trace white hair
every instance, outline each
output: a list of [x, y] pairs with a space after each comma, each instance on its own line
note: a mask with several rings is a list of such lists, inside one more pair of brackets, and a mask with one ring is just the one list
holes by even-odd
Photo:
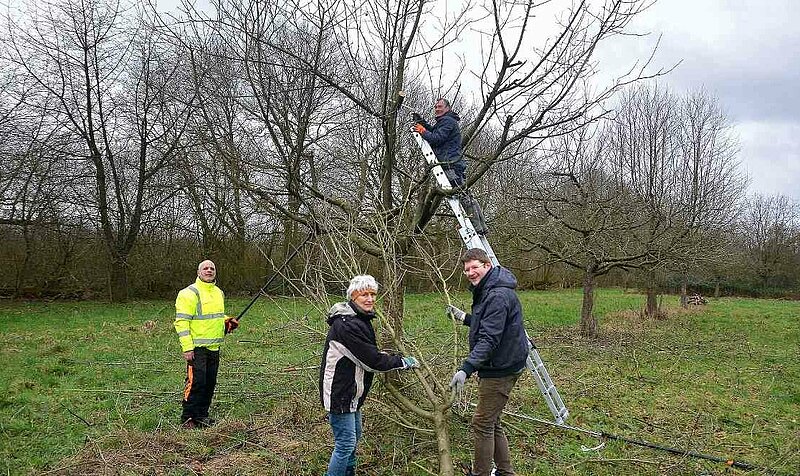
[[351, 279], [347, 291], [346, 298], [351, 299], [354, 292], [362, 291], [367, 289], [371, 289], [377, 292], [378, 288], [378, 284], [374, 277], [370, 275], [357, 275]]

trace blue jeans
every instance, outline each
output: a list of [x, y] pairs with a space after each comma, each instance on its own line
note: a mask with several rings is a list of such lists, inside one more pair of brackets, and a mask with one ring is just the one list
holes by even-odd
[[345, 476], [347, 472], [348, 467], [354, 468], [356, 464], [356, 446], [362, 435], [362, 420], [361, 411], [350, 413], [345, 413], [341, 414], [329, 413], [328, 417], [334, 436], [334, 449], [328, 467], [327, 476]]

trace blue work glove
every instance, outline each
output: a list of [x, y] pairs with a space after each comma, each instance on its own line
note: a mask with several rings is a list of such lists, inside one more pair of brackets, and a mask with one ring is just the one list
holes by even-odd
[[455, 389], [459, 395], [463, 392], [465, 383], [467, 376], [466, 372], [462, 370], [458, 370], [453, 376], [450, 383], [450, 387]]
[[463, 310], [451, 305], [446, 305], [446, 314], [453, 319], [462, 322], [464, 322], [466, 314]]
[[405, 370], [413, 368], [417, 368], [420, 366], [418, 360], [411, 356], [407, 356], [402, 358], [403, 365], [403, 369]]

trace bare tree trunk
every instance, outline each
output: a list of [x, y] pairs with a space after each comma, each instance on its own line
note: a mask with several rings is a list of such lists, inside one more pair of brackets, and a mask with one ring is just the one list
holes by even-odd
[[30, 263], [32, 254], [31, 247], [32, 249], [31, 238], [29, 228], [29, 224], [25, 223], [22, 227], [22, 232], [24, 243], [24, 256], [23, 261], [18, 268], [16, 275], [14, 297], [21, 297], [24, 280], [25, 276], [30, 274], [28, 267]]
[[646, 289], [646, 295], [645, 316], [652, 318], [661, 318], [658, 304], [657, 293], [655, 287], [655, 276], [653, 272], [649, 273]]
[[[403, 274], [397, 272], [400, 268], [399, 260], [403, 258], [398, 258], [398, 262], [388, 261], [384, 261], [384, 269], [383, 276], [385, 281], [383, 284], [385, 292], [383, 302], [383, 306], [385, 314], [390, 320], [398, 341], [402, 340], [403, 334], [404, 296], [404, 291], [405, 279]], [[395, 336], [391, 336], [384, 332], [381, 337], [383, 344], [391, 345]]]
[[688, 300], [687, 293], [688, 281], [688, 277], [685, 272], [682, 277], [681, 285], [680, 298], [680, 304], [683, 309], [688, 308]]
[[112, 302], [123, 302], [127, 301], [129, 297], [127, 261], [127, 256], [112, 258], [111, 263], [110, 276], [109, 297]]
[[583, 299], [581, 313], [581, 334], [587, 337], [593, 338], [597, 336], [597, 321], [593, 314], [594, 294], [594, 276], [592, 272], [587, 270], [584, 276], [583, 293]]
[[[289, 218], [282, 219], [284, 230], [284, 238], [281, 244], [281, 259], [285, 261], [299, 244], [300, 239], [299, 232], [299, 226], [298, 222]], [[290, 280], [298, 275], [303, 264], [298, 260], [288, 265], [288, 269], [286, 270], [287, 276]], [[297, 215], [300, 209], [300, 204], [294, 195], [290, 194], [289, 198], [288, 209], [291, 214]], [[284, 282], [283, 289], [283, 293], [293, 293], [289, 282]]]
[[719, 298], [721, 293], [720, 288], [720, 282], [718, 279], [715, 284], [714, 296], [715, 298]]
[[434, 412], [434, 429], [436, 436], [438, 453], [439, 467], [439, 476], [454, 476], [454, 469], [448, 429], [448, 417], [449, 409], [437, 406]]
[[658, 311], [657, 296], [655, 292], [649, 285], [646, 291], [646, 297], [645, 314], [647, 317], [651, 317], [658, 318]]

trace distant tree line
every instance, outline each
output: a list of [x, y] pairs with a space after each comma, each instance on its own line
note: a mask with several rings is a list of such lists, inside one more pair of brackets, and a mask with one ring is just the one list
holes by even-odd
[[582, 322], [588, 334], [597, 330], [591, 314], [595, 285], [627, 286], [646, 290], [648, 314], [658, 315], [656, 295], [663, 292], [697, 292], [716, 295], [793, 296], [800, 294], [800, 219], [798, 204], [783, 196], [749, 196], [738, 162], [735, 135], [715, 98], [703, 90], [678, 95], [649, 80], [663, 71], [620, 79], [591, 96], [579, 84], [594, 71], [588, 56], [603, 38], [620, 32], [637, 8], [594, 15], [585, 6], [570, 12], [564, 35], [527, 70], [520, 52], [525, 39], [505, 37], [488, 50], [481, 94], [467, 95], [457, 86], [426, 84], [422, 72], [437, 71], [436, 52], [446, 48], [469, 25], [460, 11], [432, 36], [421, 36], [424, 2], [399, 2], [391, 32], [375, 12], [361, 14], [347, 2], [307, 9], [277, 2], [219, 2], [211, 17], [186, 6], [180, 21], [140, 6], [108, 2], [30, 2], [6, 14], [0, 73], [0, 254], [4, 266], [0, 287], [3, 297], [124, 299], [170, 297], [193, 277], [195, 264], [206, 257], [216, 260], [227, 293], [254, 293], [310, 231], [319, 236], [275, 282], [273, 292], [302, 293], [310, 286], [338, 292], [335, 261], [320, 260], [321, 250], [347, 240], [363, 271], [389, 275], [393, 263], [404, 263], [395, 289], [436, 290], [422, 258], [456, 269], [460, 245], [454, 220], [441, 205], [444, 194], [431, 185], [423, 160], [408, 136], [407, 104], [426, 114], [437, 95], [448, 96], [464, 118], [464, 145], [471, 165], [469, 183], [489, 217], [490, 238], [503, 263], [517, 273], [524, 288], [583, 287], [585, 295]]

